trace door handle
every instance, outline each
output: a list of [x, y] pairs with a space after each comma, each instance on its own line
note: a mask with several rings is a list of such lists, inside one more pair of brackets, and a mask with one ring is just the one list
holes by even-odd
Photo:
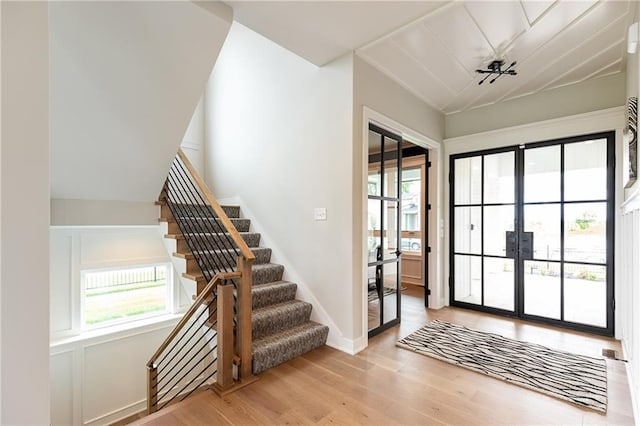
[[506, 256], [511, 258], [515, 258], [517, 254], [517, 242], [516, 233], [513, 231], [506, 231], [505, 238]]
[[395, 251], [396, 256], [397, 256], [399, 257], [402, 253], [402, 251], [398, 250]]
[[533, 260], [533, 244], [534, 232], [522, 232], [520, 235], [519, 254], [522, 259], [527, 260]]

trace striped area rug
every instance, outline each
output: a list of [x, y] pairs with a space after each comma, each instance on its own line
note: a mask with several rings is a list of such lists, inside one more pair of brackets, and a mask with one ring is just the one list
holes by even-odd
[[607, 412], [607, 369], [605, 360], [553, 350], [540, 345], [528, 343], [506, 338], [499, 335], [472, 330], [465, 327], [437, 320], [430, 323], [396, 343], [397, 346], [410, 350], [501, 379], [540, 392], [601, 412]]

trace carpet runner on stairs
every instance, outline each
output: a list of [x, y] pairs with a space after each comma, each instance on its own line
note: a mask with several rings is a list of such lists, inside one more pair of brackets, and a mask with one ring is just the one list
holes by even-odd
[[[236, 206], [222, 206], [225, 212], [231, 220], [256, 257], [252, 269], [253, 284], [252, 293], [252, 301], [253, 373], [257, 374], [325, 344], [328, 334], [328, 327], [314, 322], [310, 320], [312, 305], [295, 299], [297, 284], [282, 280], [285, 266], [271, 263], [271, 248], [259, 247], [260, 234], [250, 231], [250, 219], [240, 218], [240, 209]], [[189, 235], [195, 236], [202, 251], [218, 254], [220, 261], [233, 260], [231, 239], [223, 233], [197, 233]], [[212, 210], [200, 206], [182, 205], [177, 209], [180, 218], [188, 221], [209, 222], [210, 229], [220, 229], [215, 222], [219, 222]], [[174, 254], [195, 264], [193, 254], [189, 252], [183, 236], [178, 231], [165, 236], [177, 240], [178, 253]], [[189, 266], [183, 276], [196, 281], [199, 287], [206, 284], [202, 272], [197, 270], [197, 264], [195, 268]], [[214, 250], [215, 247], [225, 247], [221, 250]], [[169, 229], [175, 229], [170, 223]]]

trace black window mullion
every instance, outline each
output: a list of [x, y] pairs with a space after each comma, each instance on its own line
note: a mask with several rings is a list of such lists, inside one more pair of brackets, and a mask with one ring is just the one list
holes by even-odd
[[560, 216], [561, 214], [560, 221], [560, 320], [564, 322], [564, 284], [565, 244], [565, 180], [564, 176], [565, 168], [565, 145], [563, 142], [560, 146]]
[[480, 210], [481, 218], [480, 216], [481, 246], [480, 250], [481, 258], [481, 298], [481, 305], [485, 306], [484, 283], [484, 230], [485, 232], [484, 225], [484, 168], [485, 158], [484, 154], [481, 158], [480, 176], [481, 180], [480, 196], [481, 206]]

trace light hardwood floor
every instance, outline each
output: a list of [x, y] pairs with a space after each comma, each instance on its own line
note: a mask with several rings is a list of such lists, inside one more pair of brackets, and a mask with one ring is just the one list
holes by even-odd
[[433, 319], [440, 319], [513, 338], [541, 344], [554, 348], [599, 357], [603, 348], [615, 349], [620, 353], [620, 344], [615, 340], [459, 309], [427, 310], [422, 306], [421, 288], [410, 286], [403, 293], [402, 323], [369, 341], [368, 348], [354, 357], [326, 346], [260, 374], [260, 381], [222, 399], [207, 390], [153, 415], [137, 420], [136, 425], [291, 424], [376, 424], [429, 424], [489, 425], [500, 424], [633, 424], [633, 415], [624, 362], [608, 360], [608, 412], [602, 414], [529, 390], [393, 346], [396, 341]]

